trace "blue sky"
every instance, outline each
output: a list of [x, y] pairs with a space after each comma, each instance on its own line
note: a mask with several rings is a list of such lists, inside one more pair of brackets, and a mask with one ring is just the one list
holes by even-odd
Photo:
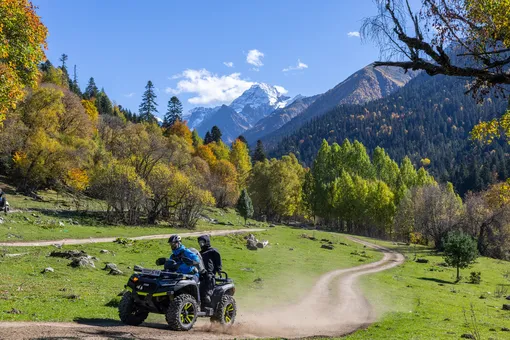
[[77, 64], [79, 84], [83, 89], [92, 75], [98, 86], [103, 87], [111, 99], [124, 106], [137, 111], [146, 82], [151, 79], [157, 88], [160, 116], [165, 113], [167, 100], [176, 93], [187, 110], [195, 106], [214, 106], [225, 103], [253, 82], [261, 82], [281, 86], [292, 96], [299, 94], [312, 95], [328, 90], [356, 71], [378, 58], [378, 49], [370, 43], [362, 44], [359, 38], [347, 33], [359, 31], [362, 18], [375, 14], [375, 4], [370, 0], [293, 1], [127, 1], [93, 1], [33, 0], [43, 21], [49, 30], [47, 57], [56, 65], [61, 53], [67, 53], [69, 70]]

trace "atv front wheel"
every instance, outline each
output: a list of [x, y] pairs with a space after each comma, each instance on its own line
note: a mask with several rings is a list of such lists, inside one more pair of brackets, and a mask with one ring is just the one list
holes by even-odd
[[171, 330], [178, 331], [186, 331], [190, 330], [193, 326], [197, 319], [198, 308], [198, 304], [195, 298], [188, 294], [183, 294], [174, 298], [174, 300], [170, 302], [166, 315], [166, 320]]
[[227, 326], [232, 326], [234, 323], [237, 311], [236, 302], [233, 296], [229, 295], [224, 295], [216, 307], [215, 313], [213, 317], [211, 317], [211, 322], [216, 322], [222, 325]]
[[119, 316], [122, 322], [129, 325], [137, 326], [141, 324], [147, 317], [149, 313], [146, 311], [139, 309], [135, 302], [131, 292], [125, 292], [119, 304], [118, 311], [119, 309]]

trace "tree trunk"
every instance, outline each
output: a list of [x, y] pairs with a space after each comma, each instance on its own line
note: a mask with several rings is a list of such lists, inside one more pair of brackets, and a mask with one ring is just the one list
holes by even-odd
[[457, 268], [457, 282], [460, 281], [460, 270], [458, 265]]

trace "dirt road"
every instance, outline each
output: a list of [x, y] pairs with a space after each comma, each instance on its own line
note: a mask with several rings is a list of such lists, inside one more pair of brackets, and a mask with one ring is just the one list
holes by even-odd
[[[97, 238], [75, 239], [66, 239], [58, 240], [40, 241], [18, 242], [0, 242], [0, 247], [25, 247], [40, 246], [63, 245], [74, 245], [96, 243], [105, 243], [112, 242], [118, 237], [107, 237], [105, 238]], [[239, 229], [206, 231], [183, 233], [178, 233], [182, 237], [193, 237], [207, 234], [213, 236], [224, 236], [229, 234], [259, 232], [267, 229]], [[169, 238], [172, 234], [159, 234], [157, 235], [150, 235], [134, 237], [128, 237], [128, 239], [137, 240], [148, 240]]]
[[376, 315], [357, 285], [357, 280], [360, 276], [385, 270], [401, 264], [404, 260], [403, 256], [390, 250], [355, 238], [350, 239], [354, 241], [379, 250], [384, 253], [383, 259], [376, 262], [351, 268], [332, 271], [320, 277], [307, 296], [297, 305], [276, 306], [268, 312], [244, 312], [239, 315], [237, 324], [227, 332], [212, 328], [208, 321], [201, 319], [192, 332], [180, 333], [168, 331], [163, 324], [144, 324], [145, 327], [135, 327], [125, 326], [113, 320], [93, 321], [78, 323], [60, 323], [0, 322], [0, 338], [10, 339], [45, 338], [73, 338], [102, 339], [106, 338], [129, 339], [215, 339], [271, 337], [298, 338], [316, 336], [342, 336], [376, 321]]

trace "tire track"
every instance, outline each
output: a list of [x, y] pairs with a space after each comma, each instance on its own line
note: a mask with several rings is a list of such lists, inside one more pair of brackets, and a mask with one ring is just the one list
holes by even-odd
[[121, 338], [148, 339], [189, 339], [193, 340], [204, 339], [251, 338], [270, 337], [301, 338], [319, 336], [342, 336], [363, 328], [376, 321], [376, 315], [356, 283], [360, 276], [387, 270], [404, 262], [404, 256], [386, 248], [352, 237], [348, 239], [384, 253], [383, 260], [346, 269], [335, 270], [321, 276], [313, 287], [300, 303], [281, 307], [281, 302], [270, 312], [241, 312], [238, 316], [238, 323], [230, 329], [226, 330], [210, 325], [207, 320], [200, 320], [191, 332], [174, 332], [167, 330], [165, 324], [145, 324], [141, 327], [126, 326], [115, 320], [106, 320], [91, 322], [87, 324], [48, 322], [0, 322], [0, 339], [23, 339], [69, 337], [93, 339]]

